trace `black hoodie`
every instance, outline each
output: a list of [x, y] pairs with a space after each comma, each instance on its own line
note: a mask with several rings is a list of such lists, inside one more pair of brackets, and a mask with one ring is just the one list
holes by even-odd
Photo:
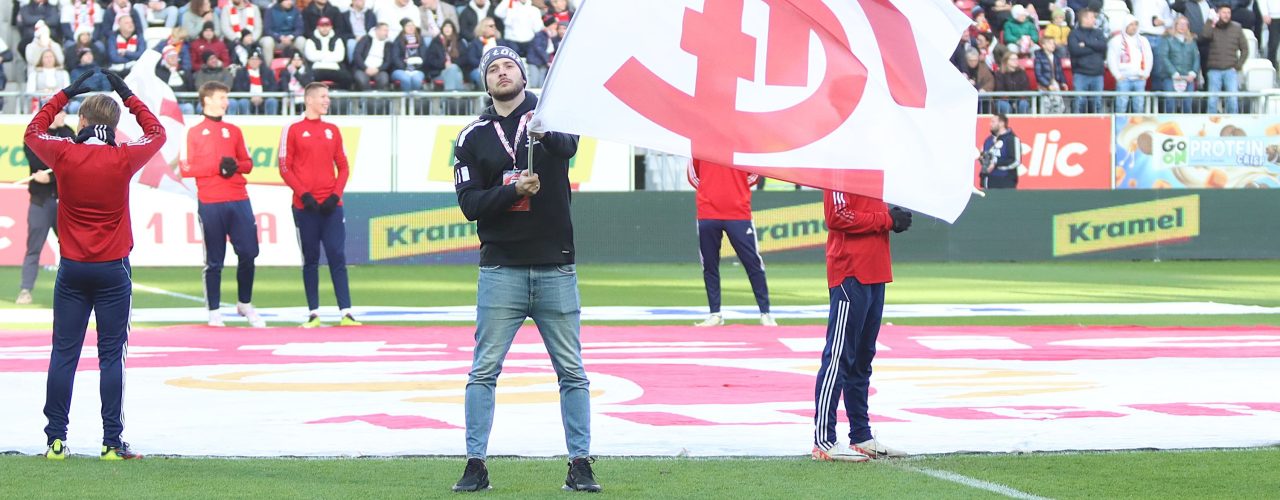
[[[578, 139], [577, 135], [549, 132], [533, 148], [534, 173], [539, 175], [541, 187], [537, 195], [529, 198], [529, 211], [510, 211], [520, 199], [513, 184], [503, 184], [504, 172], [527, 169], [528, 163], [527, 131], [516, 137], [520, 119], [536, 109], [537, 97], [526, 91], [524, 102], [507, 117], [498, 116], [491, 106], [474, 122], [463, 129], [456, 142], [455, 186], [460, 207], [468, 220], [478, 221], [478, 235], [481, 242], [480, 266], [572, 265], [575, 260], [572, 225], [570, 214], [571, 190], [569, 179], [569, 161], [577, 153]], [[515, 166], [502, 140], [515, 144]], [[501, 139], [493, 126], [498, 123], [504, 132]]]

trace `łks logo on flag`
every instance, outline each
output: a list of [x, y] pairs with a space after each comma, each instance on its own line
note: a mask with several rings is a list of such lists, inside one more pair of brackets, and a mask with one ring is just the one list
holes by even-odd
[[580, 9], [553, 68], [538, 113], [549, 129], [603, 138], [733, 166], [746, 171], [810, 186], [876, 197], [953, 222], [963, 210], [972, 191], [973, 154], [971, 136], [977, 108], [977, 92], [948, 61], [969, 21], [949, 0], [665, 0], [637, 9], [631, 3], [589, 1]]

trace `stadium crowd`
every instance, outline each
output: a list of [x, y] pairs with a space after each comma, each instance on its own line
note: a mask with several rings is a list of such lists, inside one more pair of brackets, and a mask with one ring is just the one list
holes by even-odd
[[[1261, 69], [1263, 87], [1274, 88], [1280, 37], [1280, 0], [955, 0], [956, 5], [970, 13], [974, 24], [962, 37], [951, 62], [965, 74], [979, 92], [1045, 92], [1040, 107], [1056, 111], [1103, 112], [1102, 94], [1073, 99], [1070, 106], [1057, 92], [1070, 91], [1093, 92], [1115, 91], [1113, 112], [1143, 112], [1144, 102], [1125, 93], [1150, 91], [1187, 94], [1164, 99], [1160, 106], [1163, 112], [1219, 111], [1220, 99], [1209, 97], [1205, 106], [1192, 106], [1193, 92], [1239, 92], [1246, 70]], [[982, 112], [1027, 113], [1032, 103], [1025, 97], [982, 98]], [[1237, 113], [1241, 109], [1236, 97], [1227, 97], [1222, 112]], [[1269, 61], [1254, 56], [1264, 49]]]
[[[299, 96], [307, 84], [318, 80], [340, 90], [462, 91], [481, 88], [479, 67], [484, 50], [500, 45], [515, 49], [527, 63], [530, 88], [540, 88], [579, 0], [14, 0], [12, 22], [20, 39], [13, 49], [0, 37], [0, 90], [5, 86], [4, 66], [19, 59], [26, 64], [25, 92], [32, 94], [52, 94], [94, 67], [125, 77], [148, 49], [162, 54], [155, 73], [177, 92], [193, 92], [207, 81], [220, 81], [239, 93], [288, 92]], [[272, 114], [278, 110], [279, 100], [253, 97], [232, 102], [232, 114]], [[106, 79], [96, 74], [89, 85], [98, 90], [108, 90]]]

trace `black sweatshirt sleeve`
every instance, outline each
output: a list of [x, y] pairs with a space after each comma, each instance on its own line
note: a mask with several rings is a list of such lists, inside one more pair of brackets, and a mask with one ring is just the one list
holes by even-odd
[[455, 147], [455, 189], [457, 193], [459, 206], [468, 220], [475, 221], [500, 214], [514, 204], [519, 199], [514, 185], [502, 185], [488, 186], [476, 168], [474, 158], [470, 151], [462, 147]]

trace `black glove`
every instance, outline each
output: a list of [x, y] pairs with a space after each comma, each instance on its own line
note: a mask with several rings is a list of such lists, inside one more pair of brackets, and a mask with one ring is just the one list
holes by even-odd
[[300, 198], [303, 204], [304, 210], [312, 212], [316, 212], [320, 209], [317, 201], [312, 194], [308, 192], [303, 194]]
[[892, 230], [896, 233], [900, 233], [909, 229], [912, 223], [912, 213], [899, 207], [893, 207], [889, 213], [893, 221], [893, 225]]
[[233, 158], [224, 156], [221, 160], [220, 165], [220, 173], [223, 178], [231, 178], [236, 172], [238, 168], [238, 164]]
[[328, 215], [332, 213], [338, 205], [340, 198], [336, 195], [331, 195], [319, 206], [320, 213], [324, 215]]
[[89, 78], [92, 76], [99, 70], [95, 67], [85, 72], [67, 87], [62, 90], [62, 91], [69, 99], [88, 92], [92, 91], [92, 89], [88, 88], [85, 84]]
[[114, 73], [107, 71], [109, 72], [104, 72], [109, 83], [114, 91], [120, 98], [123, 102], [134, 95], [132, 91], [119, 76]]

